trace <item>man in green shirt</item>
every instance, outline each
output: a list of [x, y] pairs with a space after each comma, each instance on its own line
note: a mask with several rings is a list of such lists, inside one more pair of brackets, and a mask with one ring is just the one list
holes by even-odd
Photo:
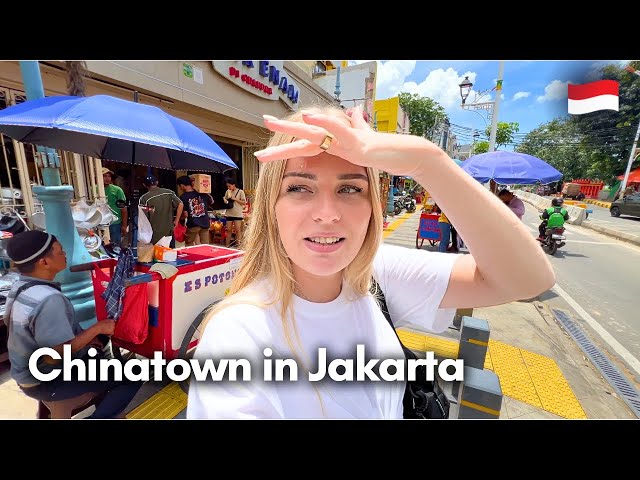
[[162, 237], [171, 236], [172, 240], [171, 245], [176, 244], [173, 238], [174, 222], [174, 209], [177, 209], [176, 219], [181, 217], [183, 208], [183, 204], [179, 197], [171, 190], [164, 188], [158, 186], [158, 180], [152, 175], [146, 177], [143, 183], [148, 190], [148, 192], [141, 196], [139, 201], [139, 205], [145, 208], [145, 212], [150, 222], [153, 232], [151, 243], [155, 245]]
[[116, 219], [109, 225], [110, 241], [112, 244], [120, 246], [122, 240], [122, 236], [127, 235], [128, 215], [126, 208], [119, 208], [116, 204], [117, 200], [127, 201], [124, 192], [119, 186], [113, 184], [113, 179], [114, 173], [109, 169], [103, 166], [102, 170], [105, 193], [108, 204]]

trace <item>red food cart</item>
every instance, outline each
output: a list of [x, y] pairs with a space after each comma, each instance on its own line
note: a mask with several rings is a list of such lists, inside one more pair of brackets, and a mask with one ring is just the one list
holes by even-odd
[[421, 249], [425, 240], [428, 240], [431, 246], [435, 246], [441, 239], [441, 231], [438, 222], [440, 214], [422, 213], [420, 217], [420, 221], [418, 230], [416, 234], [416, 248]]
[[[197, 245], [177, 250], [177, 261], [168, 263], [178, 268], [178, 273], [170, 278], [163, 278], [158, 272], [148, 272], [154, 263], [136, 263], [134, 275], [125, 281], [125, 310], [127, 304], [128, 292], [131, 287], [137, 286], [136, 294], [146, 295], [148, 312], [148, 330], [139, 343], [124, 340], [112, 335], [112, 345], [147, 358], [153, 358], [155, 351], [161, 352], [167, 361], [181, 356], [188, 350], [194, 348], [199, 337], [195, 335], [197, 328], [205, 316], [200, 314], [210, 305], [222, 299], [227, 293], [245, 252], [216, 245]], [[91, 270], [96, 304], [96, 314], [98, 321], [106, 318], [105, 302], [100, 295], [105, 291], [116, 267], [117, 259], [105, 259], [82, 265], [72, 267], [71, 271]], [[123, 314], [117, 322], [137, 321]]]

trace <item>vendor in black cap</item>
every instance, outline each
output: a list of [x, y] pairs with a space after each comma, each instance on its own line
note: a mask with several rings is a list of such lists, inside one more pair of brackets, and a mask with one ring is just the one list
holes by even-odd
[[[105, 346], [97, 339], [98, 335], [113, 335], [116, 321], [109, 319], [99, 322], [84, 330], [76, 320], [72, 304], [62, 293], [60, 285], [53, 281], [57, 274], [66, 268], [66, 255], [60, 243], [54, 235], [40, 231], [27, 231], [10, 238], [6, 252], [21, 275], [13, 285], [7, 299], [4, 321], [9, 327], [8, 349], [12, 377], [27, 396], [42, 401], [66, 400], [89, 392], [107, 392], [91, 418], [115, 418], [120, 416], [141, 385], [126, 382], [64, 381], [62, 373], [52, 381], [41, 381], [35, 378], [29, 367], [29, 358], [39, 348], [48, 347], [54, 349], [62, 356], [64, 345], [70, 345], [73, 358], [83, 358], [91, 346], [101, 347]], [[38, 363], [40, 373], [48, 373], [61, 366], [60, 362], [49, 357], [41, 357]], [[75, 375], [78, 369], [71, 369]]]

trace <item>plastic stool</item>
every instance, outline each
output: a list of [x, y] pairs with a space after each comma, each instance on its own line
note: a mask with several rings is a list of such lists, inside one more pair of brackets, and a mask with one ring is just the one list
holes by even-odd
[[105, 396], [101, 393], [97, 394], [94, 392], [88, 392], [79, 396], [64, 400], [49, 402], [38, 401], [38, 407], [37, 418], [42, 419], [69, 419], [100, 401]]

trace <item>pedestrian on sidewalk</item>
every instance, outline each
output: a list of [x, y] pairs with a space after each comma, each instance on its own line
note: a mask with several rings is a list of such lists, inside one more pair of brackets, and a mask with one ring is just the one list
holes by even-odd
[[[171, 248], [175, 248], [175, 240], [173, 236], [174, 225], [176, 220], [181, 218], [183, 209], [183, 204], [179, 197], [173, 191], [166, 188], [159, 187], [157, 177], [150, 175], [144, 179], [143, 184], [149, 191], [142, 195], [139, 201], [139, 205], [143, 207], [151, 225], [153, 232], [151, 243], [155, 244], [162, 238], [166, 236], [171, 236]], [[174, 216], [174, 210], [176, 210], [175, 219]]]
[[[85, 330], [80, 325], [75, 316], [72, 304], [60, 290], [60, 284], [54, 282], [55, 276], [67, 267], [66, 254], [55, 236], [45, 232], [32, 230], [24, 232], [11, 238], [7, 247], [7, 253], [21, 274], [8, 295], [4, 321], [9, 327], [8, 349], [11, 366], [11, 376], [26, 395], [37, 400], [46, 402], [70, 399], [91, 392], [106, 393], [94, 412], [89, 418], [119, 418], [141, 386], [141, 382], [117, 381], [82, 381], [75, 377], [68, 381], [63, 379], [62, 371], [55, 379], [48, 381], [39, 381], [31, 371], [30, 358], [38, 349], [48, 347], [63, 355], [63, 347], [69, 345], [74, 359], [79, 359], [86, 363], [92, 358], [87, 354], [91, 346], [100, 351], [106, 346], [109, 336], [114, 333], [115, 321], [111, 319], [101, 320]], [[48, 356], [40, 358], [37, 367], [41, 373], [51, 373], [61, 363]], [[77, 375], [79, 369], [74, 368], [71, 375]]]
[[523, 202], [515, 195], [507, 189], [503, 189], [499, 192], [498, 196], [503, 203], [521, 220], [525, 213], [525, 207]]
[[233, 224], [235, 231], [234, 245], [238, 246], [241, 244], [243, 228], [243, 211], [244, 207], [247, 203], [245, 192], [237, 187], [235, 182], [232, 178], [228, 177], [225, 181], [227, 189], [223, 197], [223, 201], [228, 207], [225, 215], [227, 222], [226, 226], [227, 230], [227, 235], [225, 239], [226, 246], [229, 247], [231, 243], [231, 225]]
[[[193, 181], [189, 176], [183, 175], [176, 180], [179, 188], [184, 193], [179, 197], [183, 204], [183, 215], [186, 215], [186, 224], [187, 230], [185, 240], [186, 247], [198, 244], [209, 244], [209, 235], [211, 221], [208, 212], [208, 208], [213, 206], [213, 199], [211, 195], [198, 193], [193, 187]], [[181, 217], [177, 216], [174, 223], [174, 228], [178, 226]]]
[[109, 228], [110, 243], [119, 246], [122, 244], [122, 238], [126, 236], [128, 224], [128, 212], [126, 207], [118, 208], [117, 201], [126, 201], [126, 197], [122, 188], [113, 183], [114, 172], [104, 166], [102, 170], [104, 187], [108, 205], [116, 218], [110, 223]]
[[[259, 368], [249, 381], [191, 382], [188, 399], [187, 418], [402, 418], [406, 381], [339, 381], [325, 370], [330, 359], [357, 361], [356, 346], [368, 358], [405, 360], [404, 352], [370, 290], [374, 279], [384, 293], [389, 313], [396, 327], [411, 325], [426, 331], [443, 332], [452, 324], [456, 309], [489, 306], [533, 297], [554, 286], [555, 276], [548, 259], [526, 227], [489, 192], [454, 163], [444, 150], [421, 136], [382, 134], [371, 129], [359, 107], [347, 113], [338, 107], [302, 109], [283, 120], [264, 115], [266, 127], [275, 132], [266, 149], [254, 153], [262, 165], [256, 189], [253, 215], [245, 240], [245, 254], [227, 296], [209, 312], [202, 325], [204, 330], [193, 358], [199, 360], [214, 358], [242, 358], [261, 368], [266, 356], [294, 362], [298, 381], [270, 381]], [[460, 255], [404, 248], [382, 243], [382, 215], [379, 190], [379, 171], [408, 176], [427, 188], [464, 238], [470, 254]], [[500, 242], [486, 232], [500, 231]], [[347, 363], [345, 375], [354, 374]]]

